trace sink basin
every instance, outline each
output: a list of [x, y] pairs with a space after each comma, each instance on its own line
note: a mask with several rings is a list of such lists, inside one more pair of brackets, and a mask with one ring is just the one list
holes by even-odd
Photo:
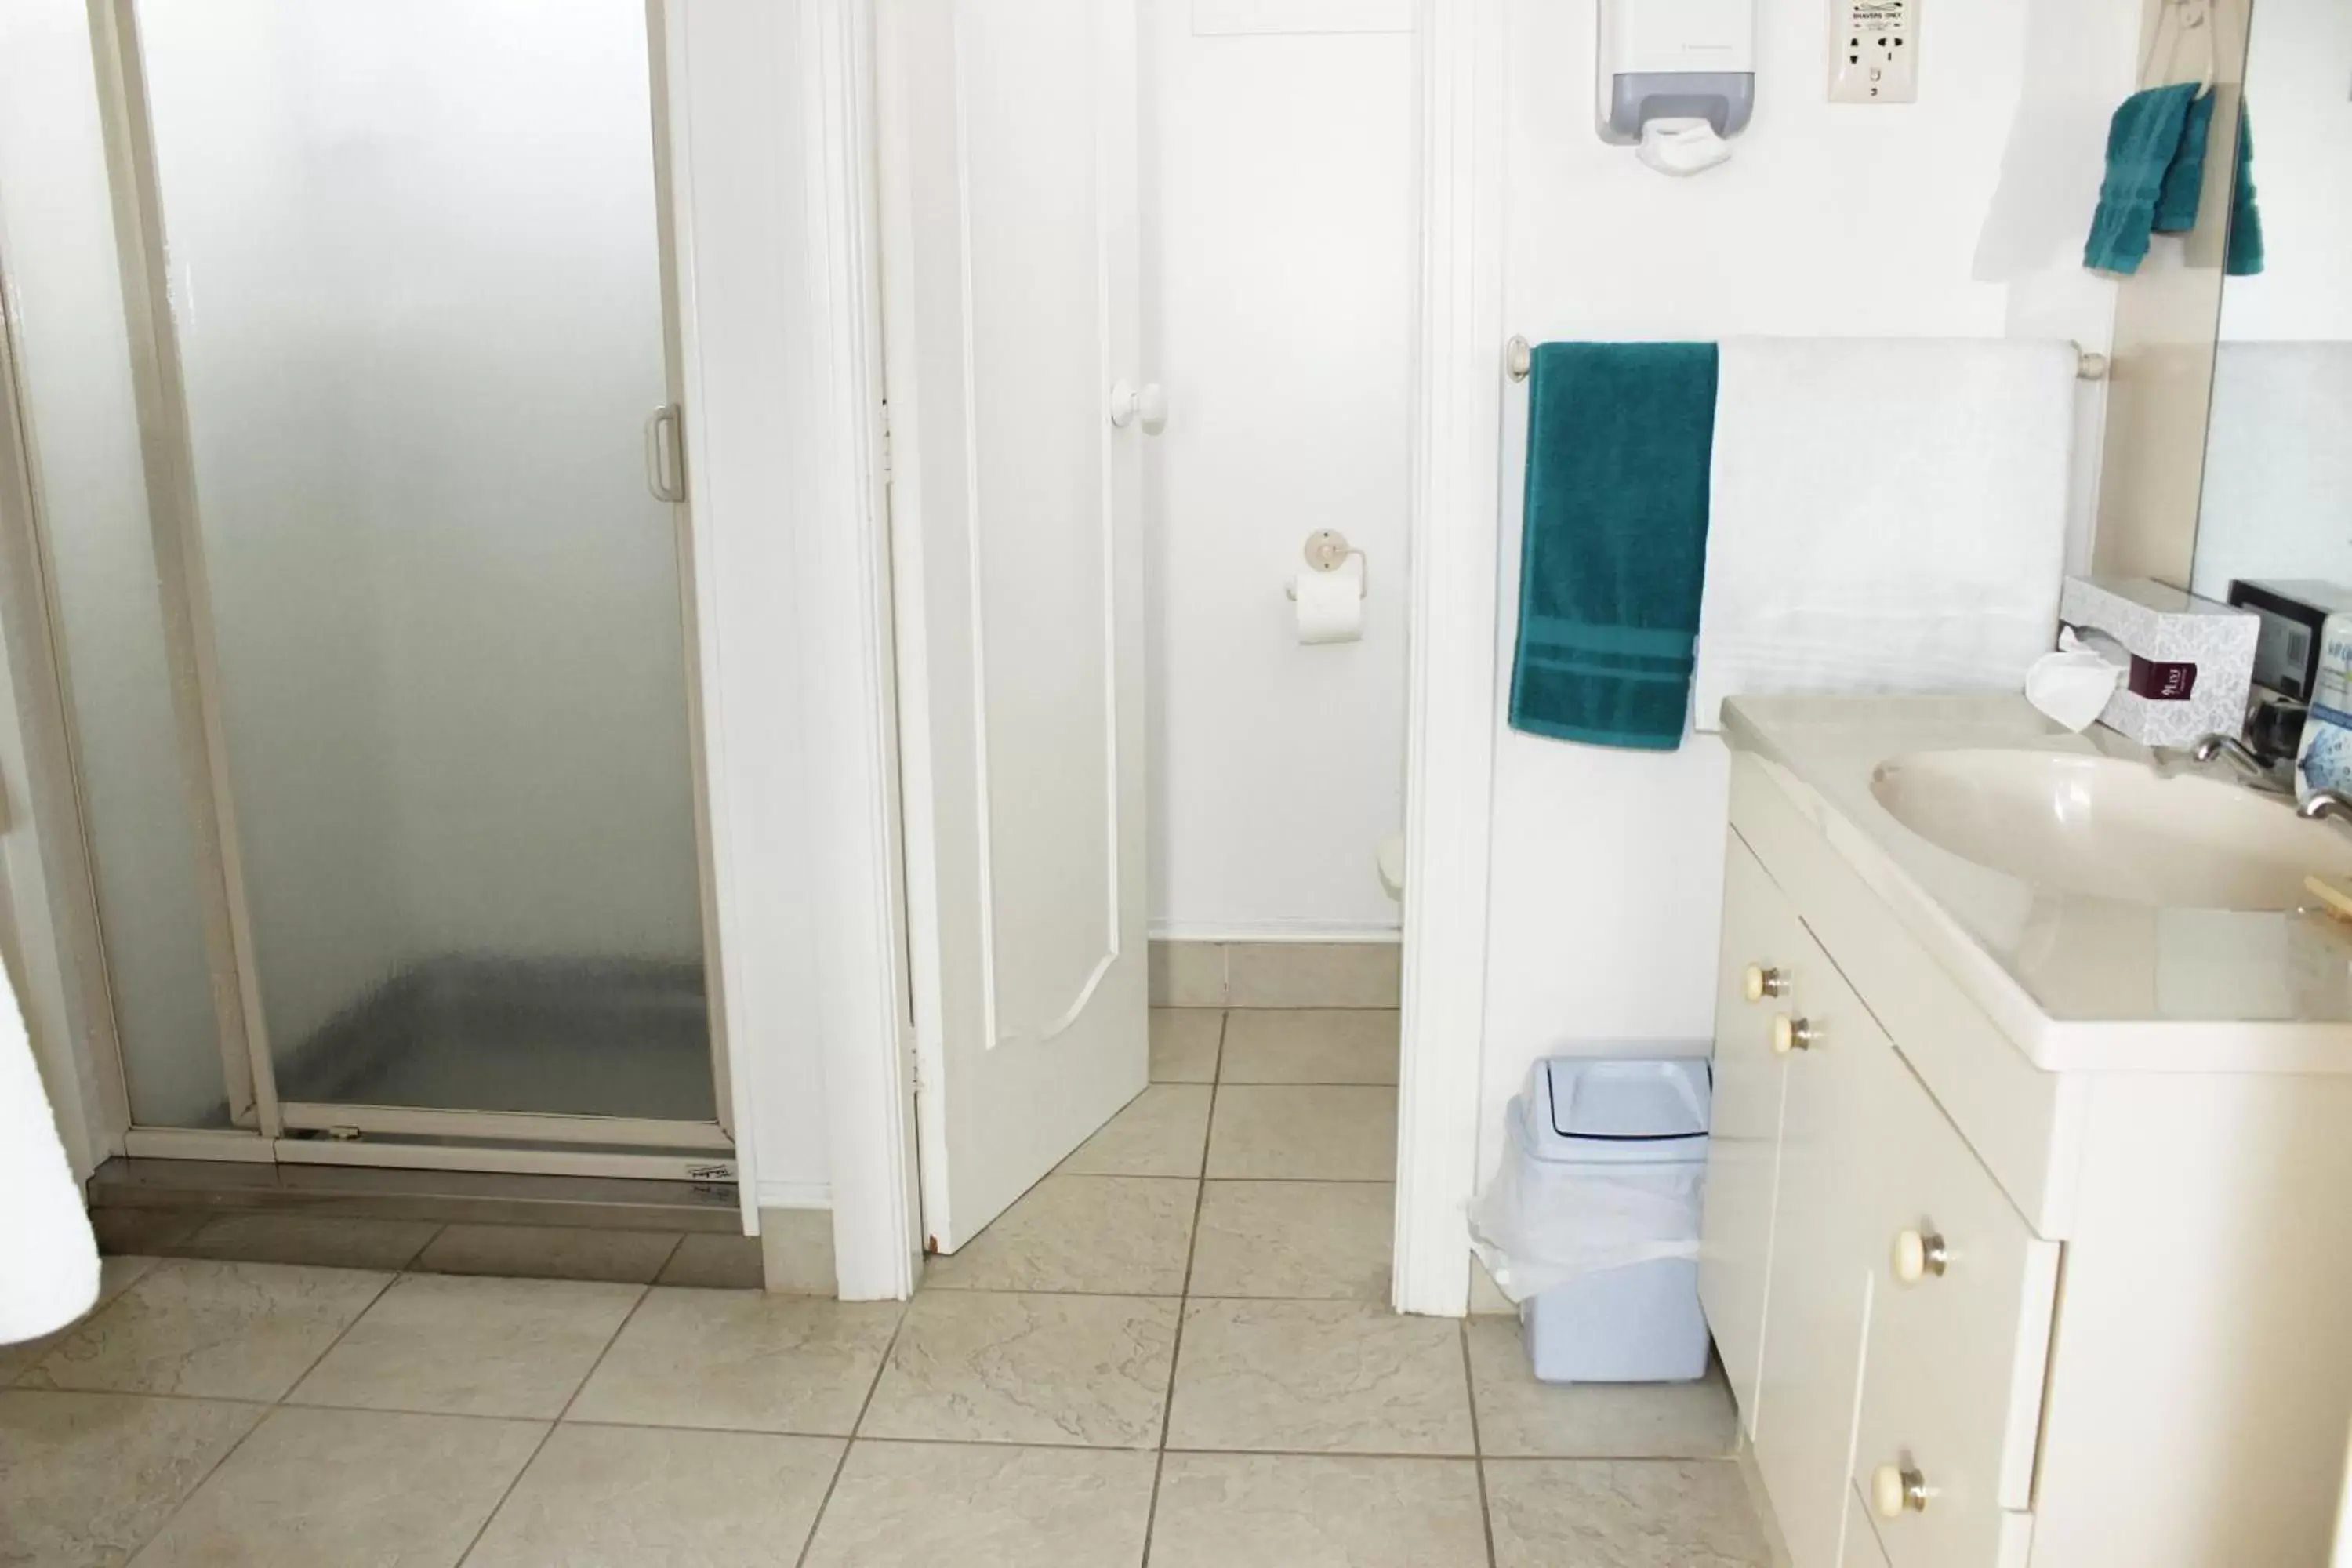
[[2303, 886], [2307, 875], [2352, 876], [2352, 836], [2325, 823], [2300, 821], [2289, 802], [2210, 777], [2160, 774], [2146, 763], [2105, 756], [1999, 750], [1955, 750], [1915, 753], [1883, 763], [1873, 774], [1872, 793], [1887, 812], [1913, 833], [1965, 859], [2048, 889], [2144, 905], [2241, 910], [2286, 910], [2314, 901]]

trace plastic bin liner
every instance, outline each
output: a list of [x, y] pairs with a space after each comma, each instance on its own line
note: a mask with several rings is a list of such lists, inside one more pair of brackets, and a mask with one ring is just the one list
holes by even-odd
[[1660, 1258], [1697, 1257], [1705, 1168], [1703, 1158], [1656, 1163], [1572, 1163], [1538, 1159], [1528, 1146], [1524, 1103], [1515, 1097], [1507, 1119], [1512, 1144], [1493, 1183], [1473, 1201], [1469, 1215], [1475, 1251], [1508, 1299], [1516, 1304], [1571, 1280]]

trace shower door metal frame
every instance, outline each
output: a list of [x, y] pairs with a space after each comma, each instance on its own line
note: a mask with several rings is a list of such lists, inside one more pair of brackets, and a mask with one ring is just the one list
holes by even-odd
[[[198, 842], [200, 881], [225, 1087], [234, 1130], [128, 1127], [124, 1152], [135, 1157], [364, 1165], [721, 1181], [734, 1180], [731, 1079], [722, 994], [696, 592], [697, 556], [690, 478], [669, 510], [677, 555], [694, 834], [715, 1119], [702, 1121], [281, 1100], [261, 999], [218, 690], [219, 676], [176, 323], [172, 314], [155, 146], [134, 0], [88, 0], [151, 519], [185, 789]], [[683, 401], [677, 227], [671, 165], [667, 0], [646, 0], [656, 226], [668, 407]], [[368, 1134], [463, 1142], [365, 1142]], [[120, 1041], [108, 1032], [114, 1075], [121, 1076]]]

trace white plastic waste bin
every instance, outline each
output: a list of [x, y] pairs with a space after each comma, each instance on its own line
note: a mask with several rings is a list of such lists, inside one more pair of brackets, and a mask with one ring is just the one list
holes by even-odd
[[1696, 1261], [1711, 1095], [1709, 1066], [1705, 1060], [1629, 1060], [1557, 1058], [1537, 1063], [1525, 1091], [1511, 1102], [1511, 1139], [1503, 1173], [1481, 1202], [1475, 1229], [1504, 1263], [1497, 1279], [1520, 1304], [1535, 1375], [1545, 1382], [1604, 1383], [1689, 1381], [1706, 1374], [1711, 1342], [1698, 1300]]

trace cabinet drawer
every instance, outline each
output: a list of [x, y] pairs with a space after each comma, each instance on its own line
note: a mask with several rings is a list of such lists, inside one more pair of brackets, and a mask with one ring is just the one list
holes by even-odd
[[[2032, 1515], [2001, 1508], [1997, 1498], [1998, 1458], [1966, 1436], [1966, 1408], [1930, 1371], [1929, 1360], [1906, 1346], [1890, 1345], [1874, 1332], [1858, 1426], [1853, 1480], [1869, 1502], [1881, 1547], [1891, 1568], [2024, 1568], [2030, 1549]], [[1914, 1478], [1924, 1489], [1924, 1507], [1915, 1509], [1899, 1500], [1903, 1481]]]
[[1999, 1544], [2026, 1523], [2059, 1258], [2059, 1247], [2036, 1237], [1898, 1057], [1871, 1062], [1869, 1177], [1858, 1199], [1861, 1241], [1874, 1271], [1871, 1322], [1853, 1472], [1866, 1497], [1881, 1466], [1916, 1468], [1934, 1491], [1925, 1510], [1880, 1519], [1880, 1534], [1896, 1568], [2000, 1563]]
[[1916, 1360], [1942, 1389], [1938, 1415], [1950, 1436], [1988, 1467], [2000, 1507], [2028, 1507], [2059, 1259], [2059, 1246], [2036, 1237], [1899, 1057], [1871, 1058], [1871, 1178], [1857, 1199], [1875, 1280], [1869, 1362], [1874, 1373], [1880, 1355]]

